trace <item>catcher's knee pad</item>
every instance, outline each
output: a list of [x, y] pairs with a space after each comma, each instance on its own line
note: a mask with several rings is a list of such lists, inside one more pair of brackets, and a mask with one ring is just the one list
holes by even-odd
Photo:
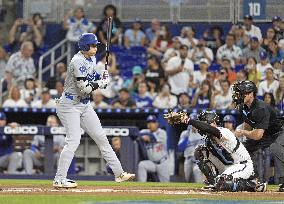
[[207, 160], [209, 157], [209, 151], [207, 147], [208, 146], [202, 145], [198, 145], [195, 149], [194, 155], [196, 160], [199, 162], [204, 161], [202, 160]]

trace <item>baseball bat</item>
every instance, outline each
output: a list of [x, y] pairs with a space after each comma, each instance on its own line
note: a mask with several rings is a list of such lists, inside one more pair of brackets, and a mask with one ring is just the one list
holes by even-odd
[[113, 20], [112, 17], [108, 17], [108, 18], [107, 22], [108, 20], [107, 34], [106, 49], [106, 57], [105, 70], [107, 70], [107, 67], [109, 63], [109, 59], [110, 49], [109, 51], [111, 42], [112, 25]]

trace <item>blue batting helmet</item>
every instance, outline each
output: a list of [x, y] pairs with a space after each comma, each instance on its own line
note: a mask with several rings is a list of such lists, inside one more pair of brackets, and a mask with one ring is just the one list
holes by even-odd
[[96, 35], [92, 33], [85, 33], [81, 35], [78, 42], [79, 49], [83, 51], [88, 51], [90, 49], [90, 45], [94, 44], [98, 44], [99, 42]]
[[234, 116], [230, 115], [225, 115], [223, 119], [223, 124], [225, 122], [229, 122], [233, 123], [234, 127], [236, 123], [236, 120]]

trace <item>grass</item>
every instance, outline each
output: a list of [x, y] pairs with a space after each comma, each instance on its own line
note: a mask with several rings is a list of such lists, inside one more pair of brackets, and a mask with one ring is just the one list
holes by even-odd
[[[200, 201], [200, 199], [213, 200], [220, 204], [222, 199], [224, 204], [229, 202], [224, 200], [241, 200], [284, 200], [284, 193], [276, 196], [267, 194], [260, 194], [246, 193], [224, 193], [221, 195], [204, 195], [200, 194], [188, 195], [173, 195], [159, 194], [123, 193], [105, 193], [83, 194], [76, 193], [72, 194], [64, 192], [60, 194], [48, 194], [44, 195], [39, 193], [27, 194], [0, 194], [0, 204], [62, 204], [66, 203], [71, 204], [84, 204], [95, 203], [99, 201], [124, 201], [135, 200], [170, 201], [173, 203], [184, 200], [193, 199], [192, 201]], [[132, 182], [118, 183], [107, 181], [78, 181], [79, 186], [82, 187], [86, 186], [91, 187], [123, 187], [129, 189], [138, 188], [149, 189], [173, 189], [188, 190], [191, 188], [200, 188], [203, 184], [174, 183], [150, 183], [152, 182], [144, 183]], [[24, 180], [2, 179], [0, 182], [0, 186], [23, 187], [51, 187], [52, 180]], [[276, 191], [279, 187], [275, 185], [270, 185], [269, 190]]]

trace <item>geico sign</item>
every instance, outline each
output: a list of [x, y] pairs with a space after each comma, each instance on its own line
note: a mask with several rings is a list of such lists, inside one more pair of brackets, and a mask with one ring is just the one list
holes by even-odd
[[[53, 135], [64, 134], [66, 134], [66, 129], [63, 127], [51, 127], [50, 129], [50, 133]], [[81, 135], [85, 134], [84, 133], [84, 131], [81, 127], [80, 131], [81, 129]]]
[[125, 128], [104, 128], [105, 131], [107, 136], [129, 136], [129, 129]]
[[4, 130], [4, 134], [37, 134], [38, 132], [38, 128], [35, 126], [21, 126], [14, 128], [7, 126], [5, 126]]

